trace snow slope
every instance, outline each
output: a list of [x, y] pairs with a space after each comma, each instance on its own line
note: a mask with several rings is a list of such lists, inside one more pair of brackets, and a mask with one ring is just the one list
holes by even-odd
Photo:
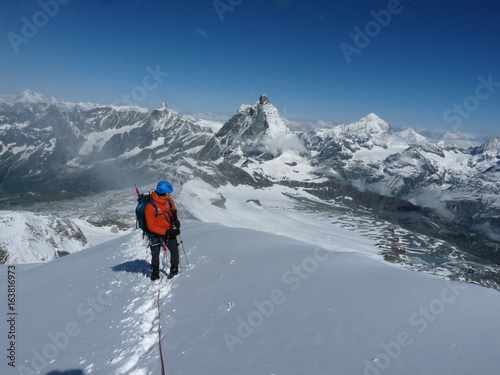
[[[13, 326], [16, 368], [9, 367], [5, 354], [9, 348], [5, 323], [1, 325], [0, 340], [3, 351], [0, 367], [1, 374], [48, 374], [57, 371], [72, 375], [161, 374], [159, 347], [161, 341], [167, 374], [259, 374], [267, 375], [320, 374], [387, 374], [492, 375], [497, 373], [500, 362], [498, 351], [500, 296], [496, 291], [473, 285], [446, 281], [427, 274], [407, 271], [378, 260], [372, 256], [374, 243], [342, 228], [333, 228], [328, 237], [317, 240], [324, 248], [274, 234], [185, 220], [182, 233], [191, 268], [169, 282], [153, 283], [148, 279], [149, 255], [145, 244], [137, 232], [44, 264], [32, 265], [0, 266], [1, 285], [6, 285], [7, 273], [15, 274], [16, 298], [13, 307], [16, 315], [7, 315], [6, 288], [2, 286], [0, 311], [4, 320], [15, 317]], [[164, 334], [159, 342], [158, 321]], [[361, 252], [344, 252], [345, 246]], [[160, 320], [156, 303], [159, 294]]]
[[8, 264], [48, 261], [68, 253], [73, 253], [82, 249], [88, 246], [88, 241], [78, 226], [70, 220], [47, 214], [43, 215], [24, 212], [4, 211], [0, 210], [0, 253], [6, 251], [7, 261]]

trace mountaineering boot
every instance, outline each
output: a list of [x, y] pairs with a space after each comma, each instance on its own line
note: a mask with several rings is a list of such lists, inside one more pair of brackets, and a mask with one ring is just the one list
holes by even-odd
[[169, 279], [174, 277], [174, 276], [178, 274], [178, 267], [176, 267], [172, 266], [170, 269], [170, 274], [169, 272], [168, 277]]
[[152, 281], [156, 280], [160, 278], [159, 273], [159, 267], [153, 267], [155, 266], [151, 267], [151, 277], [150, 277]]

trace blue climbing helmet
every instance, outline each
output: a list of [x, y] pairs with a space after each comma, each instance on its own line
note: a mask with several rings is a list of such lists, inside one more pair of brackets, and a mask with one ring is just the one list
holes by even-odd
[[172, 183], [170, 183], [166, 181], [161, 181], [157, 183], [156, 192], [160, 194], [172, 193], [174, 190], [171, 184]]

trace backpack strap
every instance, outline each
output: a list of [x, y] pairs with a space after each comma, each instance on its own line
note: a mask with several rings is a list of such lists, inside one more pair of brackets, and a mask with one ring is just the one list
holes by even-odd
[[160, 214], [158, 206], [156, 204], [152, 198], [151, 200], [150, 198], [149, 203], [151, 203], [155, 209], [155, 216], [159, 216]]
[[172, 204], [170, 199], [168, 198], [167, 200], [169, 205], [169, 209], [168, 209], [162, 213], [167, 221], [167, 222], [171, 223], [172, 221], [171, 215], [168, 214], [171, 212], [172, 212]]

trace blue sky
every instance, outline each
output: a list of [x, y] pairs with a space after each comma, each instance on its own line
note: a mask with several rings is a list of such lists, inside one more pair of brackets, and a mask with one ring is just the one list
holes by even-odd
[[0, 94], [18, 94], [27, 88], [63, 100], [123, 104], [131, 103], [154, 109], [165, 100], [171, 108], [186, 112], [210, 112], [232, 116], [242, 103], [254, 103], [264, 91], [283, 116], [298, 120], [325, 120], [336, 124], [353, 122], [373, 111], [396, 128], [408, 126], [500, 135], [500, 24], [500, 2], [491, 0], [467, 1], [422, 1], [400, 0], [378, 1], [218, 0], [180, 1], [158, 0], [23, 0], [1, 4], [0, 18]]

